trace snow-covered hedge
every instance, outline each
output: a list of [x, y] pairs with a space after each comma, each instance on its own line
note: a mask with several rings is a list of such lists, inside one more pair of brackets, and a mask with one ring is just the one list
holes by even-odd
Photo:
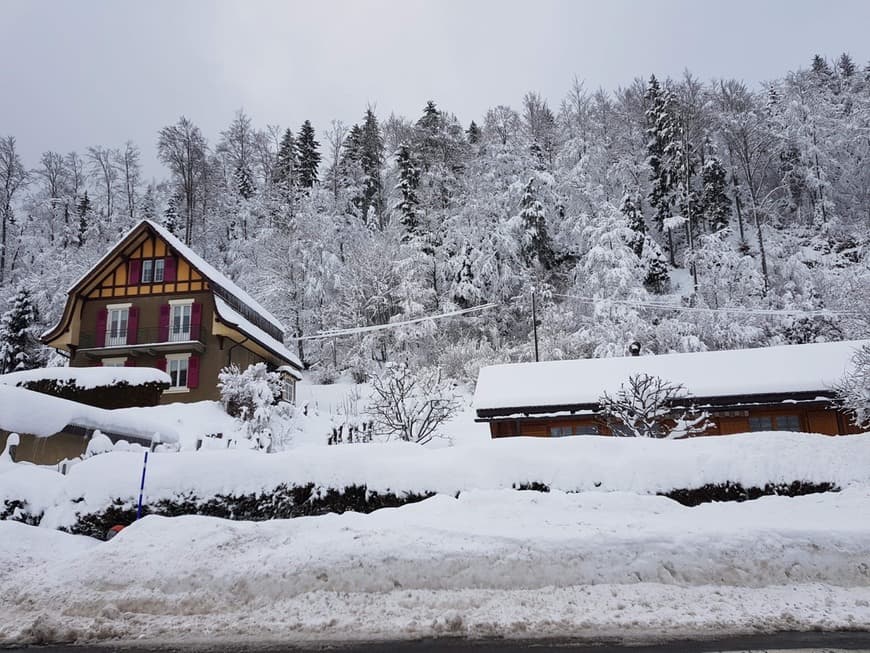
[[[268, 455], [244, 450], [187, 452], [151, 455], [146, 480], [146, 505], [155, 512], [172, 515], [192, 513], [244, 519], [262, 519], [354, 510], [365, 512], [387, 505], [397, 505], [438, 493], [452, 495], [475, 489], [551, 489], [571, 492], [596, 491], [669, 495], [689, 504], [709, 500], [744, 499], [772, 493], [795, 494], [846, 487], [870, 481], [870, 434], [832, 438], [808, 434], [762, 433], [675, 441], [590, 437], [547, 440], [520, 438], [435, 450], [408, 443], [353, 445], [342, 447], [302, 447], [286, 453]], [[141, 474], [142, 457], [133, 453], [115, 452], [91, 458], [76, 466], [64, 477], [39, 468], [16, 465], [0, 468], [0, 506], [17, 501], [18, 512], [8, 518], [39, 519], [42, 526], [96, 532], [108, 520], [128, 521]]]
[[55, 367], [29, 370], [0, 375], [0, 384], [14, 386], [96, 407], [109, 409], [139, 406], [153, 406], [157, 404], [163, 391], [169, 387], [170, 379], [166, 372], [153, 368], [103, 367], [83, 368]]

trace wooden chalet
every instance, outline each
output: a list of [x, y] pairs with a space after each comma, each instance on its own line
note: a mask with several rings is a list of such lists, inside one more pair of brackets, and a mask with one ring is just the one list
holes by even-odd
[[219, 398], [218, 371], [232, 363], [242, 368], [261, 361], [284, 374], [289, 386], [285, 399], [293, 401], [295, 381], [300, 379], [301, 362], [283, 343], [284, 326], [250, 296], [161, 226], [144, 219], [132, 229], [98, 262], [70, 288], [63, 313], [57, 325], [42, 335], [42, 342], [68, 354], [71, 366], [136, 366], [153, 367], [166, 371], [171, 379], [171, 387], [162, 394], [161, 403], [212, 400]]
[[712, 426], [705, 434], [720, 435], [758, 431], [784, 430], [836, 435], [860, 432], [836, 406], [832, 387], [850, 368], [854, 353], [869, 340], [782, 346], [755, 349], [514, 364], [492, 366], [481, 369], [475, 393], [476, 421], [489, 423], [492, 438], [516, 436], [556, 437], [572, 435], [611, 435], [600, 414], [599, 399], [605, 391], [612, 397], [632, 375], [645, 374], [684, 386], [688, 394], [687, 404], [709, 413]]

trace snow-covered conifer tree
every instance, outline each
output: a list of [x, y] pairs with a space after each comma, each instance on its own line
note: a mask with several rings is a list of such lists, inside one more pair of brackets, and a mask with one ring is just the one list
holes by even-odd
[[33, 332], [38, 318], [37, 311], [32, 301], [30, 292], [24, 288], [20, 288], [12, 300], [12, 305], [0, 318], [0, 373], [7, 373], [22, 370], [33, 369], [40, 366], [41, 362], [38, 354], [39, 344]]

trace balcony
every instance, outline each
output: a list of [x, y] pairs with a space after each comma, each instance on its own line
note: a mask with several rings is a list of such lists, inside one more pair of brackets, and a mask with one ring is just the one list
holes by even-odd
[[102, 346], [97, 346], [97, 332], [81, 332], [79, 340], [78, 353], [90, 359], [99, 359], [109, 356], [156, 356], [168, 353], [193, 352], [201, 353], [205, 350], [204, 329], [200, 326], [197, 330], [153, 327], [139, 327], [135, 334], [107, 329]]

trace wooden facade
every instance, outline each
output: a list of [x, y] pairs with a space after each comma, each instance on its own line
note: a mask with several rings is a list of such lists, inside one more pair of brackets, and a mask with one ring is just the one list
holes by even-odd
[[161, 403], [213, 400], [219, 397], [217, 382], [220, 369], [233, 364], [243, 367], [264, 361], [271, 369], [291, 369], [285, 377], [291, 385], [298, 378], [299, 362], [282, 345], [283, 330], [277, 328], [274, 318], [262, 314], [232, 283], [203, 263], [198, 267], [191, 257], [200, 260], [176, 239], [148, 221], [143, 221], [124, 238], [71, 289], [61, 320], [56, 327], [43, 336], [43, 342], [69, 354], [71, 366], [113, 365], [156, 367], [169, 373], [174, 382], [161, 398]]

